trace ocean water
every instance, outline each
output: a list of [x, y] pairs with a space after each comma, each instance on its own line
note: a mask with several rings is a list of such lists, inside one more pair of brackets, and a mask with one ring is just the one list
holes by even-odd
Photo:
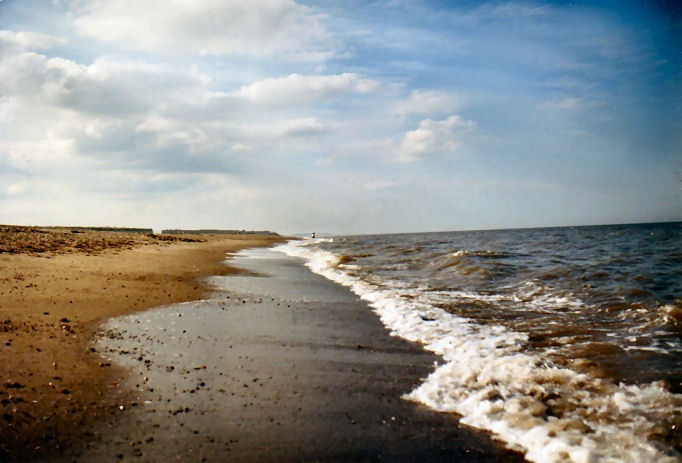
[[527, 459], [538, 462], [682, 462], [682, 223], [653, 224], [337, 237], [294, 241], [276, 248], [289, 255], [304, 258], [309, 269], [347, 287], [369, 303], [392, 334], [420, 343], [443, 359], [421, 385], [404, 397], [440, 411], [458, 413], [465, 424], [491, 431], [496, 438], [525, 453]]

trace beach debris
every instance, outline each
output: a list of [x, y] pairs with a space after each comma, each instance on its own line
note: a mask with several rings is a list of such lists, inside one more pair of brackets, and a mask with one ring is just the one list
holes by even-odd
[[15, 381], [16, 382], [7, 382], [5, 386], [7, 387], [5, 388], [16, 389], [21, 389], [25, 387], [25, 385]]

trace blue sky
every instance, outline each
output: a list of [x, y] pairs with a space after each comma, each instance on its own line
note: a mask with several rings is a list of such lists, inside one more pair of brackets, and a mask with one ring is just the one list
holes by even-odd
[[538, 2], [411, 1], [175, 0], [0, 0], [0, 222], [17, 224], [269, 229], [284, 232], [378, 233], [682, 220], [682, 14], [673, 1]]

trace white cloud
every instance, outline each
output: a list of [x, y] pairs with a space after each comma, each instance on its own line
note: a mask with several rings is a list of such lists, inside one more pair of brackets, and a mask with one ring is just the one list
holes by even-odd
[[292, 137], [302, 137], [322, 134], [328, 131], [328, 127], [316, 118], [310, 117], [312, 118], [304, 118], [287, 120], [280, 123], [277, 132], [281, 135]]
[[153, 114], [148, 115], [144, 120], [135, 127], [135, 132], [158, 132], [172, 129], [175, 124], [171, 119], [160, 116], [152, 113]]
[[461, 97], [452, 93], [428, 90], [418, 90], [413, 91], [408, 98], [398, 102], [392, 112], [403, 115], [410, 114], [421, 114], [436, 115], [446, 113], [451, 113], [460, 109], [462, 105]]
[[47, 50], [66, 43], [66, 39], [40, 33], [22, 31], [0, 30], [0, 56], [10, 52], [25, 51], [36, 51]]
[[345, 73], [333, 75], [310, 76], [298, 74], [293, 74], [283, 77], [265, 79], [243, 87], [233, 95], [256, 104], [278, 105], [309, 104], [321, 100], [330, 99], [350, 93], [369, 93], [378, 87], [378, 83], [374, 80], [363, 77], [353, 73]]
[[454, 153], [460, 148], [462, 137], [473, 130], [476, 127], [473, 121], [462, 119], [459, 115], [454, 115], [442, 120], [436, 120], [428, 119], [421, 121], [417, 129], [407, 132], [404, 136], [400, 144], [397, 160], [404, 162], [414, 161], [425, 156], [441, 154]]
[[72, 139], [62, 137], [60, 134], [49, 131], [44, 136], [37, 140], [24, 141], [0, 144], [0, 148], [4, 153], [11, 167], [23, 173], [38, 174], [48, 174], [58, 172], [62, 175], [69, 165], [75, 165], [74, 144]]
[[19, 182], [8, 185], [5, 189], [6, 194], [9, 196], [14, 196], [22, 194], [27, 190], [29, 186], [28, 182], [22, 181], [24, 182]]
[[3, 90], [12, 98], [21, 98], [26, 103], [54, 106], [92, 115], [103, 115], [120, 116], [143, 113], [160, 107], [160, 103], [178, 103], [195, 101], [203, 97], [201, 93], [206, 85], [207, 77], [196, 72], [179, 69], [169, 66], [101, 58], [86, 66], [64, 58], [51, 58], [31, 52], [23, 52], [6, 56], [0, 63], [0, 79], [3, 83]]
[[226, 1], [198, 0], [78, 0], [70, 3], [75, 15], [74, 23], [80, 34], [106, 42], [121, 44], [130, 48], [165, 53], [185, 52], [212, 55], [270, 56], [281, 53], [306, 59], [320, 59], [334, 52], [330, 36], [321, 23], [321, 17], [314, 14], [310, 9], [291, 0], [232, 0]]
[[95, 61], [92, 65], [67, 72], [53, 80], [57, 87], [57, 97], [61, 104], [83, 112], [94, 114], [119, 114], [144, 113], [158, 107], [163, 102], [179, 104], [184, 101], [192, 101], [201, 97], [207, 77], [197, 73], [168, 66], [126, 61], [112, 60], [104, 58]]
[[[67, 183], [71, 182], [69, 171], [82, 171], [82, 163], [89, 159], [96, 163], [91, 169], [132, 171], [142, 168], [161, 172], [176, 171], [229, 171], [235, 168], [225, 147], [234, 144], [226, 133], [213, 128], [210, 119], [194, 121], [194, 113], [182, 109], [199, 107], [213, 95], [210, 78], [198, 72], [175, 67], [120, 59], [100, 58], [88, 65], [79, 64], [71, 60], [18, 50], [0, 59], [0, 80], [8, 97], [0, 113], [7, 132], [1, 147], [8, 157], [9, 166], [29, 175], [41, 175]], [[237, 116], [223, 112], [220, 116]]]
[[2, 82], [2, 92], [14, 98], [18, 95], [24, 95], [28, 96], [40, 94], [42, 85], [46, 77], [47, 69], [46, 63], [47, 61], [46, 57], [30, 52], [20, 52], [18, 53], [5, 55], [0, 63], [0, 82]]

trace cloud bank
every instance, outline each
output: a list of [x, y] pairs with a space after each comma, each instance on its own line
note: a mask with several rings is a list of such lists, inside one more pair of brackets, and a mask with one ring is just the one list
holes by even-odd
[[275, 229], [285, 231], [377, 232], [679, 219], [682, 215], [679, 180], [673, 173], [680, 170], [680, 70], [672, 59], [676, 53], [669, 23], [637, 11], [566, 7], [547, 2], [486, 2], [477, 6], [390, 2], [354, 3], [352, 8], [287, 0], [229, 1], [36, 0], [29, 8], [25, 2], [0, 2], [0, 73], [0, 222], [19, 223]]
[[288, 58], [301, 59], [320, 59], [334, 53], [330, 46], [331, 36], [322, 25], [319, 16], [312, 13], [309, 8], [290, 0], [232, 0], [228, 2], [216, 2], [209, 0], [150, 0], [142, 2], [131, 0], [103, 0], [85, 1], [77, 0], [68, 4], [75, 17], [73, 24], [79, 35], [111, 44], [117, 44], [130, 49], [165, 54], [179, 53], [207, 55], [240, 55], [262, 57], [271, 57], [277, 54], [286, 54]]

